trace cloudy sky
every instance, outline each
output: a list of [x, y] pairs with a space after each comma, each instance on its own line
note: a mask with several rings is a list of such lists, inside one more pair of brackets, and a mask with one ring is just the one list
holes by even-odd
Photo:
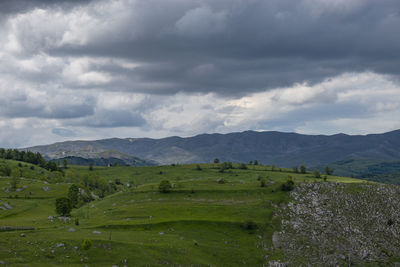
[[118, 0], [76, 1], [28, 0], [1, 0], [0, 5], [0, 147], [21, 147], [74, 139], [96, 139], [112, 137], [163, 137], [172, 135], [189, 136], [204, 133], [256, 130], [273, 130], [313, 134], [332, 134], [341, 132], [351, 134], [379, 133], [400, 128], [400, 2], [395, 0]]

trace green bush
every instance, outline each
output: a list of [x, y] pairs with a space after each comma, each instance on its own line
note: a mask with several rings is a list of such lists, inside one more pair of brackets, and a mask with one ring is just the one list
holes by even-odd
[[238, 168], [241, 169], [248, 169], [247, 165], [243, 163], [241, 163]]
[[260, 185], [261, 187], [265, 187], [266, 185], [266, 181], [263, 177], [260, 181]]
[[171, 183], [167, 180], [162, 180], [159, 185], [159, 192], [164, 193], [166, 193], [170, 192], [171, 188], [172, 188]]
[[90, 249], [92, 245], [92, 241], [89, 239], [85, 239], [81, 245], [81, 248], [84, 250], [88, 250]]
[[250, 219], [248, 220], [243, 223], [242, 223], [241, 227], [247, 230], [253, 230], [257, 229], [258, 226], [257, 225], [253, 220]]
[[294, 183], [292, 179], [288, 179], [286, 182], [281, 185], [281, 190], [284, 191], [290, 191], [294, 189]]

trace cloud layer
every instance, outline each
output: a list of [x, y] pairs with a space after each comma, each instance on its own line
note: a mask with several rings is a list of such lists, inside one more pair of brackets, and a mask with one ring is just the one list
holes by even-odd
[[220, 0], [193, 0], [39, 1], [1, 1], [0, 8], [0, 146], [23, 146], [75, 138], [92, 138], [140, 136], [160, 137], [170, 135], [191, 135], [206, 132], [226, 132], [252, 129], [294, 131], [308, 133], [356, 133], [379, 132], [400, 128], [395, 117], [399, 115], [400, 33], [400, 2], [393, 0], [376, 1], [372, 0], [276, 0], [270, 1]]

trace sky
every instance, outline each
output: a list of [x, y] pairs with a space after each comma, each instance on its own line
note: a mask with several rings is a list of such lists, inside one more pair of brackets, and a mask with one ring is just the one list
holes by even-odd
[[250, 130], [295, 132], [306, 134], [362, 134], [386, 132], [400, 128], [400, 2], [396, 0], [122, 0], [70, 1], [32, 0], [1, 0], [0, 5], [0, 147], [24, 147], [67, 140], [86, 140], [107, 138], [189, 136], [205, 133], [224, 133]]

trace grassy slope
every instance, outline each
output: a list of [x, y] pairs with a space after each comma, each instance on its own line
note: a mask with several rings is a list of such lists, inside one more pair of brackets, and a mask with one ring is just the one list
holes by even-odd
[[[0, 225], [17, 226], [32, 226], [36, 229], [32, 231], [22, 231], [0, 232], [0, 259], [13, 266], [53, 266], [57, 265], [80, 266], [86, 263], [90, 266], [110, 266], [114, 264], [132, 266], [190, 265], [235, 266], [262, 266], [265, 255], [270, 255], [268, 259], [281, 258], [283, 254], [278, 250], [272, 248], [271, 239], [272, 233], [280, 228], [280, 222], [273, 216], [274, 210], [279, 204], [288, 200], [288, 194], [279, 190], [280, 183], [290, 174], [296, 182], [315, 180], [310, 174], [303, 175], [276, 171], [272, 172], [270, 167], [252, 166], [247, 170], [233, 169], [220, 174], [213, 164], [201, 164], [202, 170], [196, 170], [195, 165], [144, 167], [96, 167], [93, 173], [110, 180], [119, 179], [124, 183], [133, 181], [136, 186], [132, 189], [120, 185], [119, 192], [73, 211], [72, 216], [80, 218], [81, 225], [77, 226], [57, 220], [51, 221], [46, 218], [54, 213], [54, 198], [66, 195], [69, 185], [63, 183], [46, 185], [42, 181], [27, 179], [21, 181], [20, 187], [26, 186], [20, 194], [32, 192], [28, 199], [22, 198], [9, 198], [10, 194], [3, 191], [11, 178], [0, 178], [0, 204], [7, 202], [13, 206], [12, 210], [0, 211]], [[157, 193], [158, 182], [163, 179], [169, 179], [175, 186], [173, 192], [166, 194]], [[66, 176], [81, 176], [91, 173], [86, 167], [72, 166], [66, 171]], [[80, 250], [80, 245], [85, 237], [93, 240], [93, 247], [88, 251]], [[350, 182], [361, 182], [361, 180], [333, 176], [329, 176], [327, 181]], [[247, 230], [240, 227], [246, 220], [251, 220], [258, 225], [258, 230]], [[259, 186], [258, 177], [266, 178], [268, 185], [265, 189]], [[220, 177], [226, 180], [226, 184], [220, 184], [215, 181]], [[44, 186], [51, 187], [50, 191], [43, 191]], [[57, 248], [57, 242], [66, 245]], [[21, 232], [25, 233], [26, 237], [20, 237]], [[68, 231], [72, 226], [76, 232]], [[102, 234], [93, 234], [97, 230]]]

